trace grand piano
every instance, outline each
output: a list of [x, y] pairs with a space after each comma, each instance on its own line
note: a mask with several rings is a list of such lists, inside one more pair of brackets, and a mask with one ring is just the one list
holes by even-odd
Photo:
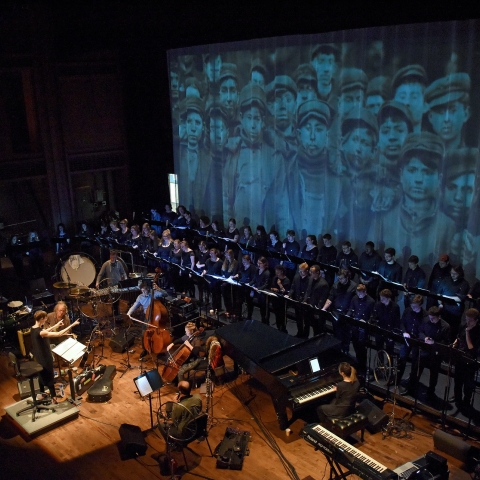
[[[280, 427], [283, 431], [295, 420], [298, 412], [306, 407], [311, 408], [326, 400], [325, 396], [334, 396], [334, 387], [342, 378], [338, 371], [339, 363], [352, 360], [340, 351], [340, 341], [326, 333], [306, 340], [294, 337], [254, 320], [246, 320], [227, 325], [216, 330], [225, 354], [234, 360], [236, 368], [240, 367], [265, 386], [272, 399]], [[291, 410], [293, 416], [288, 419], [287, 408]]]

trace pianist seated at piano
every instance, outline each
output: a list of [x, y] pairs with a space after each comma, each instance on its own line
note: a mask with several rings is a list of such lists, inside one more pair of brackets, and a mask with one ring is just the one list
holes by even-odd
[[317, 413], [320, 423], [325, 423], [327, 418], [343, 418], [350, 415], [354, 412], [356, 401], [360, 386], [360, 384], [357, 377], [355, 368], [347, 362], [342, 362], [339, 366], [339, 372], [342, 377], [342, 381], [337, 384], [335, 388], [336, 392], [335, 398], [328, 404], [317, 407]]

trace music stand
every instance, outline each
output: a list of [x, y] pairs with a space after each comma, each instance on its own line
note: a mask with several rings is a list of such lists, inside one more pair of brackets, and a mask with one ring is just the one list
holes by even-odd
[[152, 430], [154, 428], [153, 419], [151, 394], [158, 391], [159, 395], [159, 403], [161, 404], [160, 397], [161, 399], [160, 390], [164, 383], [157, 369], [153, 369], [146, 372], [133, 379], [140, 396], [143, 398], [148, 395], [150, 412], [151, 426]]

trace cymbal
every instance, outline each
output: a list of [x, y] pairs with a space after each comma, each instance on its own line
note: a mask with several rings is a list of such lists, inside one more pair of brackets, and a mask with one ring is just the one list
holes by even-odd
[[58, 282], [57, 282], [53, 284], [53, 286], [54, 288], [63, 289], [74, 287], [78, 286], [77, 285], [76, 283]]
[[78, 288], [74, 288], [70, 289], [70, 295], [73, 296], [83, 295], [89, 291], [89, 288], [87, 287], [76, 287]]
[[8, 303], [7, 306], [11, 308], [19, 308], [23, 306], [23, 302], [19, 301], [12, 301]]
[[141, 276], [141, 274], [139, 273], [129, 273], [129, 278], [140, 278]]

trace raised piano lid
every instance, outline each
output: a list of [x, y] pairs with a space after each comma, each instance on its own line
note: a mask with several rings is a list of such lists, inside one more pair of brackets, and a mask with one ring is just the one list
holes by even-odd
[[[341, 341], [327, 334], [310, 338], [305, 340], [294, 337], [255, 320], [247, 320], [224, 326], [217, 330], [216, 334], [242, 353], [266, 371], [274, 374], [286, 368], [292, 367], [313, 357], [317, 357], [325, 352], [339, 349]], [[344, 359], [338, 356], [337, 365]]]

